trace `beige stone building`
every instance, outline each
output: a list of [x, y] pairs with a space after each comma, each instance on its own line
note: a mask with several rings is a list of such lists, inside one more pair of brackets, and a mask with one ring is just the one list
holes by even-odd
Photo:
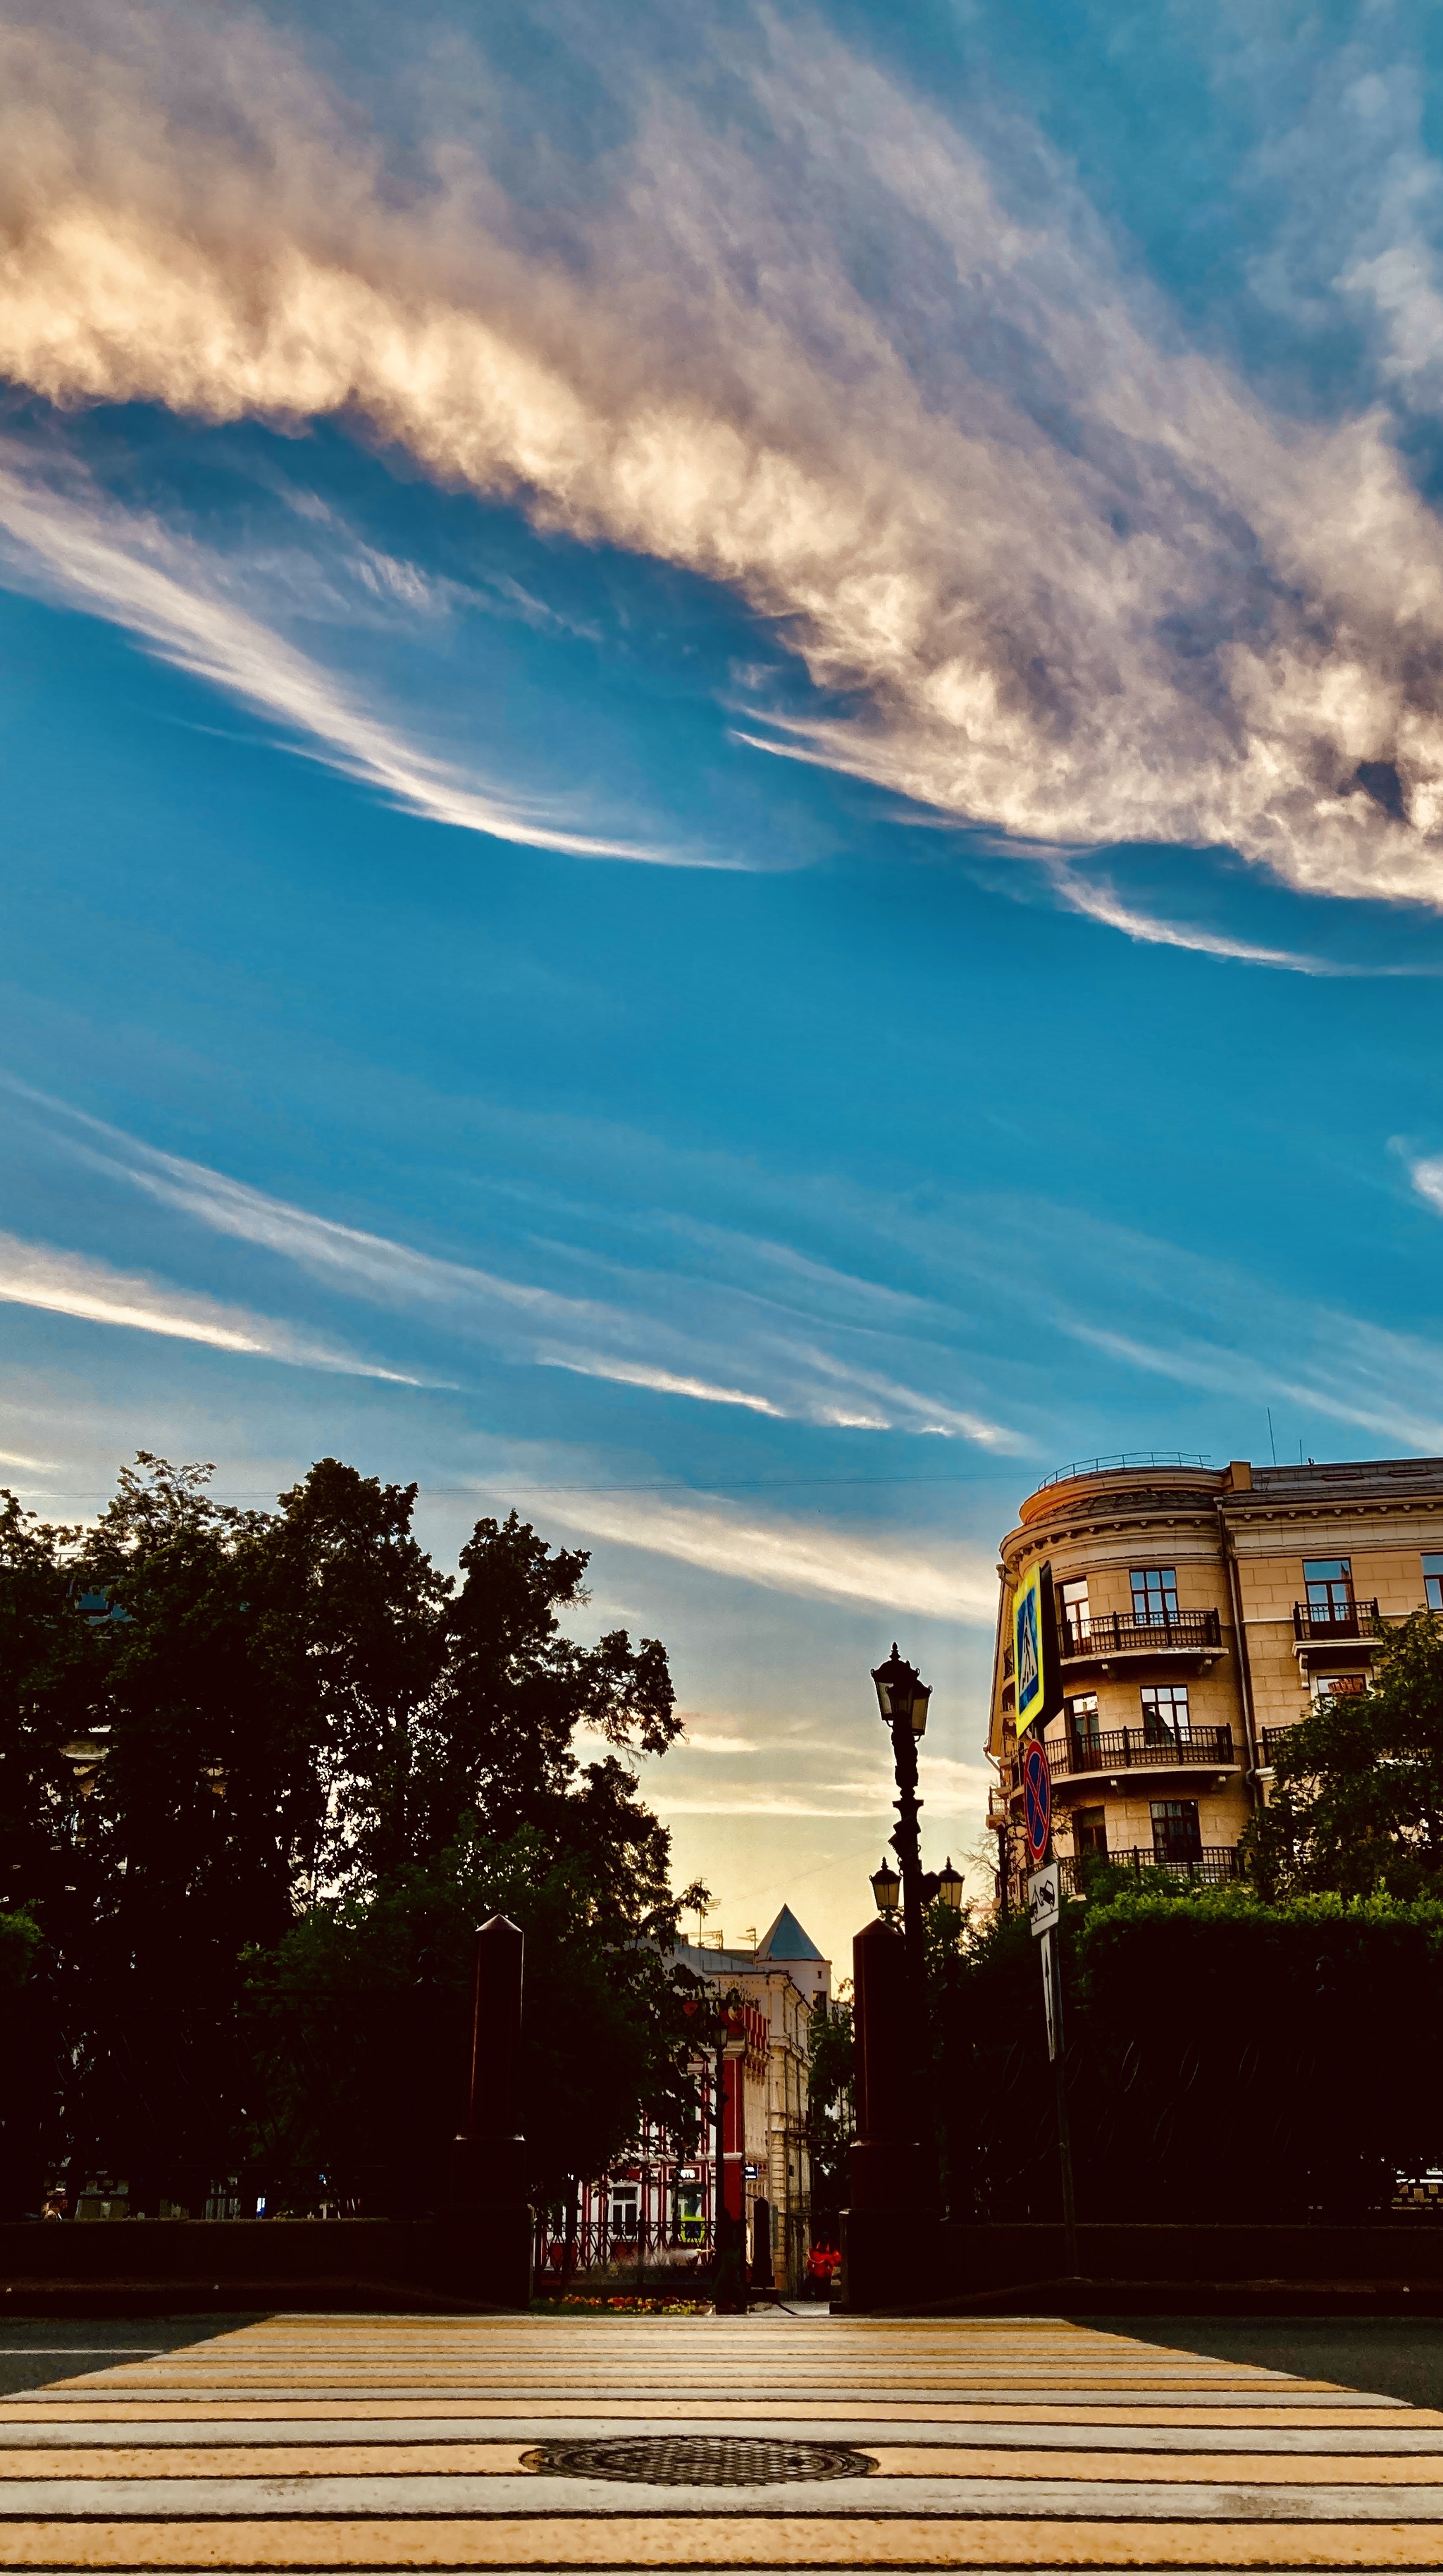
[[[730, 2150], [742, 2169], [740, 2187], [732, 2176], [726, 2205], [746, 2213], [748, 2246], [754, 2242], [753, 2206], [761, 2198], [770, 2203], [773, 2256], [778, 2282], [794, 2291], [802, 2288], [810, 2242], [810, 2172], [807, 2140], [808, 2078], [813, 2012], [831, 1999], [831, 1967], [785, 1904], [754, 1950], [682, 1946], [674, 1955], [722, 1994], [737, 1992], [743, 2000], [750, 2044], [742, 2064], [741, 2136], [729, 2124]], [[703, 2126], [707, 2145], [697, 2165], [697, 2210], [712, 2208], [710, 2140], [714, 2133], [710, 2118]], [[710, 2106], [711, 2063], [698, 2061], [698, 2082]]]
[[[807, 2134], [809, 2065], [813, 2015], [831, 2001], [831, 1967], [785, 1904], [759, 1943], [745, 1948], [681, 1944], [668, 1956], [691, 1971], [719, 1998], [739, 1996], [738, 2024], [747, 2045], [723, 2064], [722, 2171], [716, 2170], [717, 2060], [709, 2049], [692, 2061], [701, 2129], [697, 2144], [685, 2154], [663, 2130], [647, 2128], [635, 2156], [605, 2176], [580, 2185], [569, 2241], [583, 2268], [629, 2266], [640, 2256], [666, 2264], [704, 2258], [712, 2242], [718, 2204], [745, 2220], [748, 2255], [755, 2244], [756, 2205], [767, 2202], [776, 2282], [793, 2293], [803, 2288], [810, 2242], [811, 2183]], [[538, 2267], [543, 2274], [559, 2270], [568, 2252], [568, 2216], [551, 2211], [538, 2236]]]
[[1160, 1866], [1216, 1884], [1236, 1874], [1238, 1844], [1250, 1811], [1269, 1794], [1276, 1739], [1320, 1697], [1365, 1686], [1382, 1624], [1425, 1606], [1443, 1609], [1443, 1458], [1259, 1468], [1237, 1460], [1221, 1471], [1170, 1456], [1071, 1467], [1028, 1496], [1001, 1547], [1001, 1589], [988, 1747], [999, 1771], [988, 1820], [998, 1834], [999, 1874], [1010, 1905], [1018, 1902], [1026, 1870], [1010, 1646], [1012, 1594], [1037, 1561], [1051, 1564], [1066, 1705], [1045, 1730], [1053, 1787], [1055, 1849], [1069, 1879], [1080, 1854], [1100, 1852], [1142, 1870]]

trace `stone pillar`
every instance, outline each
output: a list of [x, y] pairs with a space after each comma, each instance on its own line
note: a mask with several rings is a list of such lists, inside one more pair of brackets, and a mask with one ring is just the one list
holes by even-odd
[[498, 1915], [478, 1929], [476, 1940], [471, 2062], [466, 2126], [453, 2145], [450, 2237], [457, 2261], [457, 2288], [479, 2304], [525, 2308], [531, 2295], [532, 2213], [526, 2201], [525, 2143], [518, 2131], [524, 1937], [517, 1925]]
[[913, 2015], [906, 1941], [899, 1932], [876, 1920], [854, 1938], [854, 2098], [857, 2132], [849, 2152], [849, 2207], [841, 2213], [841, 2305], [857, 2311], [902, 2304], [914, 2295], [930, 2215], [922, 2207], [922, 2160], [916, 2125], [916, 2070], [912, 2062]]

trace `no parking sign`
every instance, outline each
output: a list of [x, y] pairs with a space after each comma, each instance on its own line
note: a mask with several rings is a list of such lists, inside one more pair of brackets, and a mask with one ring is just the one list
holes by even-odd
[[1046, 1858], [1050, 1837], [1052, 1800], [1050, 1766], [1043, 1745], [1035, 1737], [1027, 1743], [1023, 1758], [1024, 1822], [1029, 1860], [1035, 1867]]

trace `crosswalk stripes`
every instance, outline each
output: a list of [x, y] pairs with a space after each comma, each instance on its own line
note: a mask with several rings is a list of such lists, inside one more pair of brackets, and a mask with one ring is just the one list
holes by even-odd
[[[774, 2315], [743, 2319], [282, 2316], [0, 2402], [0, 2568], [70, 2571], [549, 2570], [833, 2570], [1080, 2570], [1443, 2569], [1443, 2414], [1256, 2367], [1162, 2350], [1135, 2337], [1046, 2319], [866, 2320]], [[776, 2484], [684, 2483], [716, 2440], [834, 2446], [797, 2456]], [[600, 2474], [584, 2446], [623, 2438], [663, 2444], [672, 2466], [637, 2477], [634, 2454]], [[585, 2474], [567, 2474], [547, 2445], [579, 2455]]]

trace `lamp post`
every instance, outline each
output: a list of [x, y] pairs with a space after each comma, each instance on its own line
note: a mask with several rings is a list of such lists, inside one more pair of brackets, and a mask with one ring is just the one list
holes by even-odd
[[[903, 1926], [907, 1946], [909, 1975], [916, 2004], [920, 2012], [924, 1977], [924, 1907], [928, 1893], [921, 1868], [918, 1783], [918, 1745], [925, 1730], [931, 1692], [912, 1665], [900, 1657], [895, 1641], [890, 1658], [872, 1672], [881, 1716], [892, 1738], [899, 1824], [890, 1838], [900, 1863], [904, 1907]], [[886, 1911], [874, 1877], [879, 1910]]]

